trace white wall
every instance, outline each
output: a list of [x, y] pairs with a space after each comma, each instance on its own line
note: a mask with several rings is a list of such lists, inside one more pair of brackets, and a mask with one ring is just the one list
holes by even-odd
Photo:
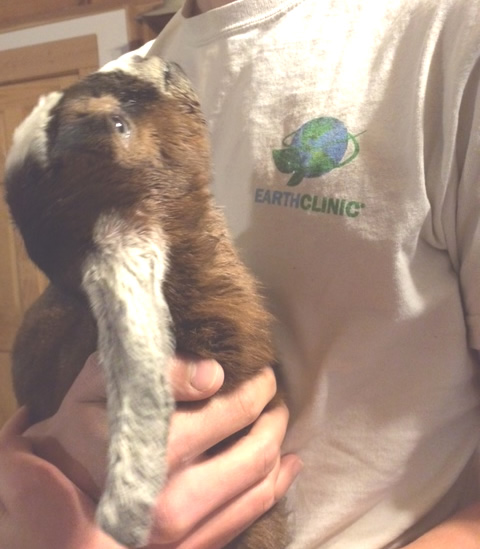
[[128, 50], [128, 40], [126, 11], [122, 9], [78, 18], [0, 34], [0, 51], [80, 36], [96, 34], [99, 48], [99, 58], [100, 66], [124, 53]]

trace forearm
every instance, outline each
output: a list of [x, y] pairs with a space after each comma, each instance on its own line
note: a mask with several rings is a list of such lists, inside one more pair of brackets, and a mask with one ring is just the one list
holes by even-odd
[[480, 501], [466, 508], [431, 530], [414, 542], [404, 547], [404, 549], [450, 549], [454, 548], [463, 549], [480, 549]]

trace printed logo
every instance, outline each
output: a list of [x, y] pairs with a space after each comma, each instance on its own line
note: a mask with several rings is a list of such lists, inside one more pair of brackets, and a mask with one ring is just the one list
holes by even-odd
[[[358, 156], [360, 149], [356, 136], [350, 134], [345, 126], [340, 120], [330, 117], [319, 117], [304, 124], [298, 129], [285, 137], [282, 142], [283, 148], [272, 151], [275, 166], [281, 173], [293, 174], [286, 185], [291, 187], [299, 185], [306, 178], [319, 177], [337, 168], [344, 166], [352, 161]], [[346, 159], [348, 145], [351, 141], [353, 149]]]
[[281, 191], [261, 188], [257, 188], [255, 192], [254, 199], [256, 203], [266, 204], [270, 206], [277, 206], [301, 210], [314, 214], [329, 214], [339, 216], [346, 216], [350, 218], [355, 218], [359, 216], [362, 211], [366, 206], [360, 201], [341, 198], [322, 197], [317, 195], [304, 193], [296, 193], [289, 191]]

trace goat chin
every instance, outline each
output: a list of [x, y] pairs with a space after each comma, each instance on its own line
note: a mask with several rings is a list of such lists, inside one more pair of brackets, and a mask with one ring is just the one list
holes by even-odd
[[[6, 195], [11, 214], [23, 237], [29, 255], [49, 277], [52, 285], [27, 314], [17, 337], [13, 357], [13, 378], [18, 401], [28, 406], [35, 421], [53, 414], [90, 353], [96, 348], [105, 373], [110, 437], [106, 480], [97, 510], [97, 521], [102, 528], [124, 546], [139, 547], [148, 544], [155, 499], [167, 480], [166, 451], [170, 418], [175, 408], [167, 377], [168, 366], [176, 350], [218, 360], [225, 372], [223, 391], [230, 391], [267, 365], [276, 366], [270, 331], [272, 320], [259, 296], [257, 285], [236, 254], [223, 219], [209, 194], [210, 164], [208, 133], [196, 96], [181, 69], [158, 58], [126, 57], [63, 91], [44, 98], [17, 131], [7, 160]], [[228, 546], [232, 549], [283, 549], [288, 542], [284, 508], [279, 504]], [[270, 405], [282, 402], [278, 394]]]

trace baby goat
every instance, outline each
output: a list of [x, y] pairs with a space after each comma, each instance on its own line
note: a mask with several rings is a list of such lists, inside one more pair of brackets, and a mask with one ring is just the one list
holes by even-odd
[[[230, 390], [268, 365], [275, 365], [270, 336], [270, 319], [258, 297], [255, 282], [240, 262], [228, 236], [224, 220], [214, 206], [210, 192], [210, 156], [206, 125], [197, 99], [181, 69], [156, 57], [146, 58], [127, 56], [65, 90], [43, 98], [15, 133], [13, 145], [7, 160], [6, 197], [13, 218], [20, 231], [31, 259], [44, 271], [52, 283], [26, 316], [15, 345], [13, 375], [18, 401], [28, 406], [35, 421], [53, 414], [89, 354], [96, 349], [106, 377], [110, 438], [107, 480], [96, 514], [100, 525], [120, 542], [130, 547], [147, 544], [153, 503], [166, 478], [166, 450], [169, 421], [174, 405], [166, 377], [167, 366], [176, 350], [216, 359], [225, 369], [224, 391]], [[228, 547], [245, 549], [280, 549], [286, 545], [283, 515], [276, 508]]]

